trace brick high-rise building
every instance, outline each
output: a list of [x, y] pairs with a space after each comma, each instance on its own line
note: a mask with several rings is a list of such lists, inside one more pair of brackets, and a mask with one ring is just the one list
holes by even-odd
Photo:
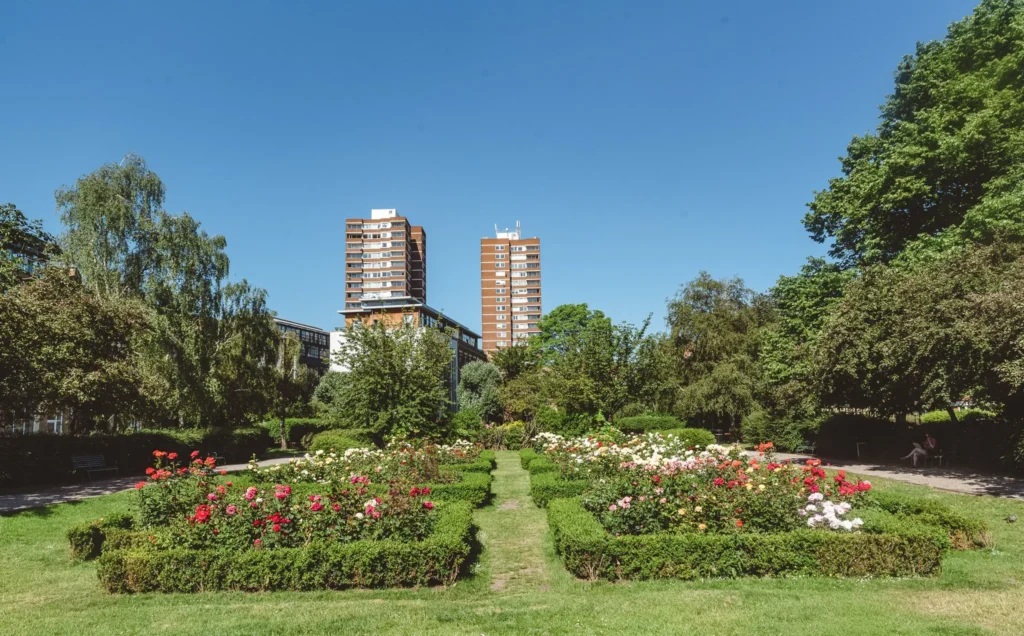
[[412, 300], [426, 304], [426, 234], [421, 226], [413, 226], [394, 209], [372, 209], [370, 219], [346, 219], [345, 280], [345, 310], [357, 310], [363, 308], [363, 301], [370, 301], [376, 307], [392, 305], [399, 306], [408, 304]]
[[484, 351], [489, 352], [517, 344], [525, 344], [526, 339], [539, 332], [538, 323], [542, 315], [541, 294], [540, 238], [522, 238], [518, 221], [515, 230], [496, 231], [496, 238], [481, 238], [482, 339]]

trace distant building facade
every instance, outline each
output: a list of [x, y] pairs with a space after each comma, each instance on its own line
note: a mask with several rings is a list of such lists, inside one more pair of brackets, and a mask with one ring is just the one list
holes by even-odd
[[297, 335], [301, 344], [300, 361], [304, 365], [313, 369], [322, 375], [328, 370], [330, 363], [330, 334], [326, 330], [296, 322], [275, 317], [274, 321], [277, 327], [282, 334], [291, 332]]
[[425, 304], [427, 298], [426, 275], [426, 234], [421, 226], [413, 226], [394, 209], [373, 209], [369, 219], [352, 218], [346, 220], [345, 277], [345, 310], [360, 310], [364, 301], [385, 301], [385, 304], [402, 305], [412, 299]]
[[481, 293], [483, 350], [489, 352], [519, 344], [524, 344], [529, 337], [540, 332], [538, 325], [542, 314], [541, 261], [540, 238], [522, 238], [518, 221], [515, 230], [497, 231], [495, 238], [481, 238]]

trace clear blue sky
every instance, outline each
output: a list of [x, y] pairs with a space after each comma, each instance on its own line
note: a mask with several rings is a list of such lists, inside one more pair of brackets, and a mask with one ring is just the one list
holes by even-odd
[[478, 2], [43, 2], [8, 0], [0, 4], [0, 79], [0, 197], [59, 231], [52, 191], [129, 152], [142, 155], [168, 186], [167, 210], [190, 212], [211, 232], [227, 236], [232, 275], [268, 289], [272, 307], [287, 318], [333, 329], [343, 302], [343, 219], [392, 206], [428, 232], [428, 303], [479, 330], [479, 238], [521, 219], [525, 234], [542, 238], [545, 311], [561, 303], [586, 302], [620, 320], [638, 321], [652, 311], [661, 330], [666, 299], [703, 268], [718, 276], [738, 275], [759, 291], [826, 249], [810, 240], [799, 222], [814, 191], [825, 186], [852, 135], [873, 129], [899, 59], [920, 41], [941, 38], [948, 23], [971, 13], [974, 0], [879, 0], [848, 2]]

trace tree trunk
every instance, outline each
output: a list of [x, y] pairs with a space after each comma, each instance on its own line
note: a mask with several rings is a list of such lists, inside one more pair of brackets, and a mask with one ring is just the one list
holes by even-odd
[[280, 449], [284, 451], [288, 450], [286, 428], [286, 419], [283, 413], [280, 418]]
[[946, 410], [949, 415], [953, 424], [959, 424], [959, 420], [953, 407], [947, 405]]

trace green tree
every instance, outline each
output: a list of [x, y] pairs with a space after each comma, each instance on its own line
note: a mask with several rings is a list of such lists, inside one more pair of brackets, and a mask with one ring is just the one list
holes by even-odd
[[473, 361], [463, 366], [460, 372], [460, 379], [457, 389], [457, 395], [460, 409], [467, 409], [475, 412], [486, 421], [491, 422], [498, 421], [503, 413], [503, 408], [500, 396], [501, 374], [497, 367], [493, 364], [481, 361]]
[[496, 350], [489, 354], [489, 361], [497, 367], [503, 380], [507, 382], [513, 380], [522, 374], [530, 372], [539, 365], [539, 354], [537, 348], [530, 345], [518, 345]]
[[345, 375], [337, 371], [327, 371], [321, 378], [314, 392], [313, 401], [313, 406], [318, 417], [329, 417], [335, 405], [339, 401], [338, 397], [343, 386]]
[[1024, 245], [998, 241], [990, 246], [908, 267], [872, 267], [848, 287], [846, 295], [829, 317], [816, 344], [814, 372], [823, 404], [871, 409], [888, 416], [945, 408], [966, 397], [997, 404], [1010, 413], [1021, 413], [1022, 377], [1016, 372], [1024, 358], [1024, 325], [1019, 314], [1024, 298]]
[[771, 320], [771, 308], [739, 279], [715, 279], [706, 272], [702, 272], [687, 284], [668, 302], [667, 315], [668, 335], [666, 341], [676, 386], [674, 413], [683, 418], [714, 425], [737, 426], [741, 417], [753, 410], [757, 373], [756, 363], [759, 329]]
[[439, 436], [444, 434], [445, 415], [449, 405], [448, 373], [454, 355], [450, 344], [453, 334], [442, 329], [404, 323], [400, 326], [386, 326], [382, 319], [370, 325], [356, 323], [346, 329], [342, 345], [335, 356], [335, 362], [347, 370], [342, 388], [339, 392], [335, 411], [336, 417], [343, 425], [354, 428], [367, 428], [381, 438], [393, 435]]
[[151, 309], [151, 332], [144, 342], [144, 387], [155, 406], [153, 419], [175, 421], [179, 426], [219, 424], [224, 417], [232, 417], [232, 424], [262, 413], [270, 395], [256, 396], [257, 386], [268, 386], [262, 365], [272, 347], [265, 293], [245, 282], [227, 284], [229, 262], [225, 253], [226, 241], [222, 236], [209, 236], [189, 214], [171, 215], [162, 209], [165, 185], [141, 158], [129, 154], [120, 164], [108, 164], [56, 193], [57, 206], [67, 230], [61, 238], [65, 259], [82, 273], [85, 286], [103, 298], [139, 298]]
[[147, 313], [142, 304], [130, 299], [107, 299], [90, 292], [63, 268], [48, 267], [38, 276], [0, 296], [0, 408], [10, 419], [27, 417], [40, 410], [70, 413], [66, 428], [70, 432], [87, 431], [104, 422], [114, 426], [145, 410], [140, 392], [140, 372], [137, 353], [132, 344], [148, 328]]
[[46, 262], [60, 251], [53, 237], [42, 229], [42, 222], [38, 220], [29, 221], [21, 211], [12, 203], [0, 205], [0, 294], [22, 281], [25, 273]]
[[853, 138], [842, 161], [842, 176], [831, 180], [827, 189], [816, 193], [803, 222], [815, 241], [833, 240], [830, 253], [846, 267], [889, 262], [909, 249], [909, 256], [921, 256], [951, 250], [1010, 231], [1020, 234], [1024, 228], [1024, 137], [1020, 133], [1024, 109], [1024, 6], [1019, 0], [984, 0], [969, 17], [950, 26], [945, 39], [917, 45], [915, 54], [904, 59], [897, 68], [894, 92], [885, 100], [877, 133]]
[[279, 337], [279, 349], [273, 375], [274, 386], [273, 401], [273, 411], [280, 421], [280, 450], [287, 450], [287, 434], [286, 419], [310, 400], [317, 385], [318, 377], [315, 371], [300, 362], [300, 357], [302, 344], [295, 332], [286, 332]]
[[550, 364], [578, 342], [587, 326], [594, 321], [604, 321], [611, 324], [601, 311], [590, 310], [586, 303], [580, 304], [562, 304], [543, 316], [538, 322], [539, 334], [531, 338], [530, 346], [543, 364]]

